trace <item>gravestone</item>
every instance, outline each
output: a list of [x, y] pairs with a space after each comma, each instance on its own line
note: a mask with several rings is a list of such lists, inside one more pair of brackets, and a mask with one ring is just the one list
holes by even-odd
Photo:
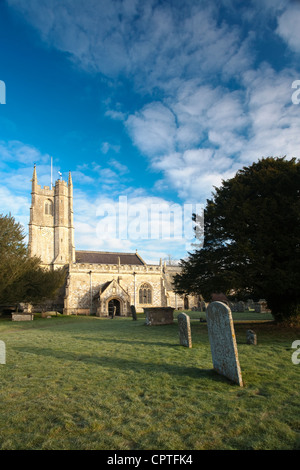
[[260, 313], [268, 313], [272, 311], [268, 308], [267, 303], [265, 299], [260, 299], [259, 301], [254, 304], [255, 308], [255, 312]]
[[261, 310], [261, 304], [257, 303], [255, 303], [255, 307], [253, 308], [255, 308], [255, 312], [258, 313], [262, 313]]
[[131, 305], [130, 307], [133, 320], [136, 321], [137, 321], [137, 319], [136, 310], [134, 305]]
[[111, 318], [114, 319], [115, 315], [116, 315], [116, 311], [117, 307], [115, 306], [114, 305]]
[[13, 312], [12, 315], [12, 321], [32, 321], [34, 318], [34, 314], [25, 313]]
[[0, 364], [6, 364], [6, 349], [4, 341], [0, 341]]
[[218, 301], [216, 301], [209, 304], [206, 313], [208, 332], [211, 349], [214, 370], [218, 373], [225, 376], [229, 379], [241, 386], [243, 386], [242, 378], [238, 355], [236, 340], [231, 311], [229, 307], [223, 303]]
[[183, 346], [190, 348], [192, 347], [191, 329], [190, 326], [190, 317], [186, 314], [181, 312], [178, 316], [177, 321], [178, 319], [179, 334], [180, 344]]
[[246, 335], [246, 340], [247, 344], [251, 344], [256, 345], [257, 343], [257, 337], [254, 331], [252, 330], [247, 330]]
[[147, 326], [164, 325], [173, 324], [173, 316], [174, 308], [170, 307], [144, 307], [145, 316], [146, 316], [145, 322]]

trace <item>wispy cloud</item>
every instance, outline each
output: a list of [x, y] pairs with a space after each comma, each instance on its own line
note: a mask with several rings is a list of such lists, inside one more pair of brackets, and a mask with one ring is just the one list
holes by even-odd
[[[300, 7], [298, 2], [285, 0], [252, 0], [248, 2], [189, 0], [182, 2], [130, 0], [26, 0], [6, 0], [8, 5], [16, 9], [39, 33], [45, 47], [52, 47], [64, 53], [80, 69], [91, 75], [100, 74], [110, 80], [111, 97], [106, 97], [105, 118], [123, 127], [130, 137], [132, 143], [148, 161], [150, 169], [158, 174], [154, 188], [164, 199], [164, 191], [171, 188], [181, 200], [201, 202], [210, 196], [213, 186], [234, 175], [238, 169], [264, 156], [286, 155], [300, 157], [300, 108], [291, 102], [293, 80], [300, 79], [298, 60], [300, 40], [299, 31]], [[149, 196], [142, 188], [133, 186], [128, 165], [122, 159], [122, 147], [118, 140], [111, 140], [108, 136], [99, 149], [108, 160], [104, 163], [100, 159], [77, 167], [73, 174], [82, 191], [85, 185], [101, 190], [102, 198], [111, 201], [121, 194], [130, 194], [143, 199]], [[45, 166], [41, 179], [46, 175], [46, 157], [33, 148], [17, 143], [0, 143], [0, 152], [5, 157], [1, 165], [7, 165], [14, 155], [20, 163], [38, 161]], [[76, 201], [78, 212], [78, 238], [82, 237], [88, 226], [96, 228], [86, 217], [93, 217], [96, 202], [79, 192]], [[129, 83], [133, 98], [121, 96], [119, 85]], [[276, 58], [278, 42], [284, 52], [282, 57]], [[273, 62], [268, 53], [270, 43], [273, 48]], [[89, 245], [94, 246], [93, 237], [89, 237]]]
[[22, 142], [13, 140], [8, 142], [0, 141], [0, 155], [2, 163], [4, 162], [9, 163], [17, 161], [21, 164], [32, 164], [36, 162], [41, 162], [45, 163], [48, 159], [49, 162], [50, 158], [49, 155], [44, 155], [37, 149], [31, 145], [25, 144]]
[[101, 146], [101, 152], [105, 154], [106, 154], [111, 151], [113, 151], [115, 153], [119, 153], [120, 151], [120, 145], [115, 145], [108, 142], [103, 142]]
[[300, 6], [299, 2], [295, 1], [290, 3], [290, 6], [278, 17], [278, 26], [276, 31], [286, 42], [290, 48], [294, 51], [298, 53], [300, 52], [300, 31], [299, 27], [300, 19]]
[[[176, 81], [201, 74], [209, 78], [213, 72], [219, 74], [224, 67], [232, 74], [241, 71], [241, 66], [247, 67], [247, 57], [238, 27], [218, 21], [218, 9], [204, 1], [187, 1], [176, 6], [168, 2], [132, 0], [115, 1], [99, 0], [63, 0], [50, 0], [46, 2], [38, 0], [7, 0], [8, 4], [23, 13], [24, 17], [39, 31], [44, 43], [65, 52], [81, 67], [87, 70], [97, 71], [105, 75], [114, 77], [124, 73], [142, 87], [151, 88], [156, 85], [167, 89], [174, 86]], [[244, 51], [242, 55], [243, 62], [237, 58], [241, 59], [241, 47]]]
[[144, 107], [143, 109], [128, 117], [126, 124], [134, 142], [144, 154], [155, 155], [174, 150], [176, 129], [175, 116], [167, 107], [160, 103], [152, 103]]

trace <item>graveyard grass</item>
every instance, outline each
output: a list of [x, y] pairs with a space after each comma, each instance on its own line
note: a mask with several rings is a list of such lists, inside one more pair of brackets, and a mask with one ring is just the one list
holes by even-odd
[[[0, 339], [6, 343], [6, 365], [0, 365], [0, 450], [42, 449], [49, 450], [224, 450], [300, 449], [300, 394], [299, 379], [300, 365], [292, 364], [292, 342], [300, 338], [300, 329], [281, 328], [269, 321], [271, 316], [253, 313], [233, 314], [239, 357], [245, 387], [239, 387], [213, 371], [206, 323], [198, 320], [204, 313], [190, 312], [193, 348], [189, 349], [179, 345], [177, 318], [172, 325], [146, 327], [142, 316], [136, 322], [129, 318], [104, 319], [93, 317], [60, 316], [47, 319], [37, 317], [31, 322], [13, 322], [9, 319], [0, 318]], [[249, 327], [257, 333], [258, 346], [246, 345], [246, 331]]]

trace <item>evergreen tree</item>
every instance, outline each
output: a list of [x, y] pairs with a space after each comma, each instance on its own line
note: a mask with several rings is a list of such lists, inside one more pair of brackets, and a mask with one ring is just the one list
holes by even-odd
[[221, 188], [215, 188], [212, 199], [207, 201], [204, 216], [204, 243], [203, 248], [190, 253], [187, 260], [181, 261], [182, 273], [175, 277], [175, 288], [178, 293], [202, 293], [208, 300], [213, 292], [221, 292], [241, 298], [265, 298], [276, 320], [290, 320], [300, 317], [300, 161], [269, 157], [261, 160], [237, 172], [235, 177], [223, 182]]
[[53, 270], [46, 270], [40, 267], [41, 260], [37, 257], [29, 257], [28, 250], [24, 242], [25, 237], [22, 226], [10, 215], [0, 215], [0, 303], [5, 304], [9, 303], [14, 304], [22, 302], [39, 302], [46, 299], [52, 298], [58, 290], [64, 284], [66, 274], [64, 269]]

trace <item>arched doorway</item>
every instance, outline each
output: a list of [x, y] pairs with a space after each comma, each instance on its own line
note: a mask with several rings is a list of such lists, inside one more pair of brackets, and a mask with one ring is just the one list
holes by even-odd
[[184, 309], [187, 309], [188, 311], [189, 307], [189, 300], [187, 296], [185, 296], [184, 299]]
[[121, 310], [120, 301], [117, 299], [111, 299], [108, 303], [108, 312], [109, 316], [114, 316], [112, 315], [119, 316], [121, 315]]

